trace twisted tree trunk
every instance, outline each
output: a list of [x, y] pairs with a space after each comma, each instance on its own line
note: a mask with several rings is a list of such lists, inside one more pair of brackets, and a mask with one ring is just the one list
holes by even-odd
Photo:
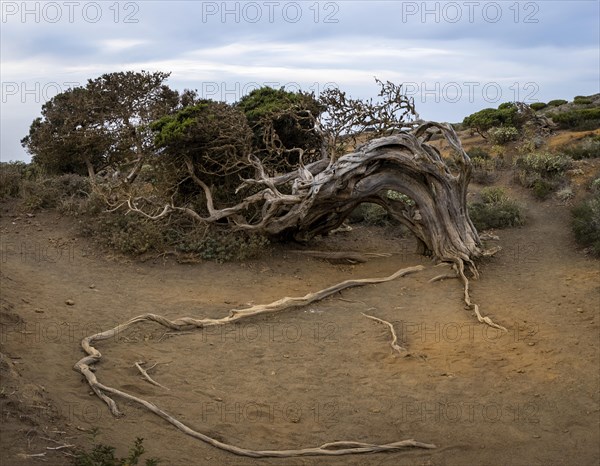
[[[273, 236], [291, 237], [300, 241], [306, 241], [319, 234], [324, 234], [338, 227], [359, 204], [369, 202], [381, 205], [412, 232], [418, 240], [420, 252], [431, 255], [440, 260], [455, 263], [461, 268], [465, 265], [477, 276], [474, 260], [485, 254], [479, 236], [468, 215], [466, 197], [472, 169], [470, 160], [463, 149], [455, 132], [449, 125], [427, 122], [411, 131], [371, 140], [353, 152], [334, 160], [324, 159], [280, 176], [269, 177], [258, 159], [251, 156], [251, 163], [256, 167], [256, 178], [245, 180], [238, 190], [251, 186], [263, 187], [260, 191], [247, 197], [237, 205], [221, 209], [215, 208], [209, 187], [196, 174], [191, 160], [186, 162], [189, 175], [206, 194], [208, 217], [203, 217], [197, 212], [185, 207], [166, 205], [160, 214], [151, 216], [138, 209], [134, 201], [129, 201], [129, 208], [152, 218], [159, 218], [174, 210], [182, 211], [200, 221], [212, 223], [229, 219], [229, 228], [255, 231]], [[427, 143], [436, 130], [440, 130], [455, 152], [456, 173], [453, 173], [437, 149]], [[259, 207], [259, 219], [247, 220], [249, 207]]]

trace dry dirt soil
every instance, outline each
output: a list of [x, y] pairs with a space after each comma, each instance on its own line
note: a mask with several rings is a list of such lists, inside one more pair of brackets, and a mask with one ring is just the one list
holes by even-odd
[[[472, 283], [472, 297], [486, 314], [509, 329], [507, 334], [478, 323], [462, 302], [462, 287], [456, 279], [427, 283], [441, 272], [427, 259], [413, 254], [414, 239], [398, 237], [388, 229], [361, 226], [314, 242], [311, 249], [393, 253], [361, 264], [339, 264], [295, 254], [294, 245], [278, 246], [259, 260], [225, 264], [181, 264], [160, 258], [143, 262], [111, 256], [77, 235], [72, 220], [47, 211], [30, 216], [16, 205], [3, 205], [0, 226], [2, 234], [1, 385], [1, 465], [69, 464], [72, 450], [61, 445], [91, 448], [91, 429], [99, 429], [95, 441], [117, 447], [117, 455], [124, 455], [137, 437], [144, 437], [148, 457], [159, 457], [165, 465], [595, 465], [600, 461], [599, 356], [600, 262], [577, 250], [569, 228], [570, 210], [554, 200], [536, 202], [527, 192], [512, 186], [512, 194], [526, 206], [527, 226], [498, 232], [503, 250], [480, 265], [481, 279]], [[72, 366], [84, 355], [79, 344], [84, 336], [108, 329], [134, 316], [150, 312], [169, 317], [222, 317], [232, 308], [305, 294], [349, 278], [379, 277], [418, 263], [427, 266], [424, 271], [387, 283], [346, 290], [311, 306], [253, 318], [237, 325], [173, 335], [157, 325], [143, 324], [97, 346], [104, 356], [96, 374], [101, 382], [151, 401], [195, 429], [236, 445], [254, 449], [287, 449], [316, 446], [338, 440], [387, 443], [410, 438], [434, 444], [439, 448], [353, 456], [255, 459], [235, 456], [187, 436], [155, 415], [121, 399], [116, 399], [126, 416], [115, 419]], [[361, 315], [362, 311], [392, 322], [409, 355], [401, 356], [391, 350], [388, 328]], [[143, 381], [133, 363], [158, 364], [148, 373], [167, 389]]]

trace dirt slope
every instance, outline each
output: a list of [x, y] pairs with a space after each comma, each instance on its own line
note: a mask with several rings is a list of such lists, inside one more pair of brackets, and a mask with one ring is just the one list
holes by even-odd
[[[161, 457], [163, 464], [284, 465], [596, 465], [600, 458], [599, 358], [600, 262], [578, 253], [570, 235], [568, 207], [534, 201], [518, 188], [514, 192], [528, 207], [528, 223], [524, 228], [500, 231], [502, 251], [481, 265], [481, 279], [473, 284], [472, 297], [489, 316], [509, 329], [507, 335], [481, 325], [461, 305], [462, 290], [456, 279], [430, 284], [427, 280], [440, 273], [428, 260], [413, 254], [413, 240], [393, 237], [387, 230], [362, 227], [315, 242], [312, 249], [390, 252], [394, 255], [355, 265], [338, 265], [294, 254], [282, 247], [260, 260], [237, 264], [178, 264], [167, 261], [128, 262], [105, 255], [77, 236], [69, 220], [46, 212], [31, 218], [14, 206], [4, 206], [0, 223], [2, 235], [2, 330], [0, 351], [10, 359], [1, 363], [2, 464], [69, 464], [63, 451], [45, 449], [63, 444], [90, 445], [87, 430], [99, 427], [98, 441], [116, 446], [122, 456], [137, 436], [144, 437], [148, 455]], [[384, 284], [347, 291], [307, 308], [257, 318], [233, 327], [174, 336], [155, 326], [144, 325], [98, 346], [106, 357], [96, 372], [101, 381], [152, 401], [196, 429], [241, 446], [258, 449], [307, 447], [341, 439], [383, 443], [409, 438], [438, 445], [438, 450], [334, 458], [255, 459], [236, 457], [189, 438], [155, 416], [118, 399], [127, 416], [115, 419], [71, 367], [82, 356], [79, 339], [147, 311], [170, 316], [224, 316], [230, 308], [304, 294], [348, 278], [381, 277], [407, 265], [426, 264], [426, 271]], [[387, 328], [360, 315], [363, 311], [393, 322], [411, 356], [401, 357], [391, 352]], [[145, 383], [132, 365], [139, 360], [158, 365], [149, 373], [169, 390]], [[45, 452], [45, 457], [23, 456]]]

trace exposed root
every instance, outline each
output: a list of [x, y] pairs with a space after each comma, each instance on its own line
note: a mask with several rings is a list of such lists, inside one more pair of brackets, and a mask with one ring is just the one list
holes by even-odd
[[469, 289], [469, 281], [464, 272], [464, 264], [461, 260], [456, 264], [455, 270], [457, 270], [460, 277], [463, 282], [464, 286], [464, 301], [468, 308], [474, 311], [476, 315], [479, 322], [484, 323], [492, 327], [508, 332], [506, 328], [500, 325], [493, 322], [492, 319], [486, 316], [482, 316], [479, 310], [479, 306], [471, 302], [470, 298]]
[[448, 279], [454, 279], [459, 278], [459, 276], [455, 274], [442, 274], [433, 278], [428, 281], [429, 283], [433, 283], [441, 280]]
[[312, 257], [325, 259], [331, 261], [339, 261], [343, 260], [354, 263], [362, 263], [367, 262], [370, 257], [390, 257], [391, 253], [361, 253], [349, 251], [334, 252], [330, 251], [302, 250], [294, 250], [293, 253], [305, 255]]
[[[340, 455], [394, 451], [410, 447], [430, 449], [436, 447], [432, 444], [423, 443], [410, 439], [381, 445], [350, 441], [336, 441], [316, 447], [288, 450], [252, 450], [229, 444], [197, 431], [186, 425], [152, 403], [123, 391], [100, 383], [95, 374], [95, 364], [101, 360], [102, 355], [92, 344], [96, 341], [104, 340], [118, 336], [120, 332], [138, 323], [152, 321], [177, 332], [232, 323], [241, 319], [261, 314], [277, 312], [288, 309], [307, 305], [348, 288], [386, 282], [424, 269], [424, 266], [415, 266], [399, 270], [388, 277], [347, 280], [324, 289], [301, 297], [285, 297], [269, 304], [255, 305], [245, 309], [232, 309], [226, 317], [197, 319], [186, 317], [170, 320], [162, 316], [150, 313], [137, 316], [114, 328], [84, 338], [80, 344], [87, 355], [75, 364], [74, 369], [83, 375], [92, 389], [108, 406], [114, 416], [122, 415], [115, 401], [108, 395], [117, 396], [141, 405], [168, 422], [186, 434], [226, 451], [243, 456], [262, 458], [267, 457], [291, 457], [325, 455], [334, 456]], [[504, 327], [494, 323], [489, 317], [484, 317], [480, 314], [478, 305], [470, 302], [469, 281], [465, 274], [465, 263], [459, 259], [451, 266], [457, 274], [443, 278], [461, 278], [464, 284], [464, 301], [468, 307], [474, 311], [479, 321], [496, 328], [507, 331]], [[392, 335], [391, 348], [400, 353], [407, 350], [398, 345], [398, 339], [393, 325], [388, 321], [363, 313], [364, 316], [388, 326]], [[168, 389], [151, 378], [137, 361], [135, 365], [149, 383]], [[469, 268], [477, 277], [477, 271], [473, 263], [468, 263]], [[439, 276], [429, 281], [435, 281], [443, 276]]]
[[[436, 448], [434, 444], [422, 443], [411, 439], [381, 445], [350, 441], [338, 441], [324, 444], [318, 447], [289, 450], [252, 450], [225, 443], [191, 428], [150, 402], [115, 388], [107, 386], [99, 382], [94, 372], [96, 363], [100, 362], [102, 355], [91, 343], [114, 337], [127, 328], [141, 322], [152, 321], [171, 329], [179, 331], [227, 324], [248, 317], [260, 314], [275, 312], [312, 303], [347, 288], [385, 282], [422, 270], [424, 266], [416, 266], [400, 270], [390, 276], [382, 278], [347, 280], [317, 292], [294, 298], [286, 297], [267, 305], [256, 305], [246, 309], [231, 310], [228, 316], [218, 319], [196, 319], [184, 317], [171, 321], [162, 316], [151, 314], [140, 315], [112, 329], [89, 336], [82, 340], [81, 345], [87, 355], [75, 364], [74, 369], [84, 375], [91, 388], [108, 406], [111, 412], [117, 416], [122, 414], [114, 400], [106, 394], [115, 395], [143, 406], [187, 434], [223, 450], [239, 455], [259, 458], [268, 457], [291, 457], [325, 455], [334, 456], [351, 454], [393, 451], [412, 447], [429, 449]], [[396, 345], [397, 338], [392, 327], [393, 345]], [[136, 365], [143, 375], [145, 372], [137, 362]]]
[[407, 351], [406, 349], [398, 345], [397, 342], [398, 340], [397, 335], [393, 326], [390, 322], [384, 320], [364, 313], [360, 313], [364, 316], [388, 326], [391, 332], [392, 336], [392, 340], [390, 344], [393, 350], [400, 354]]
[[143, 363], [145, 362], [141, 361], [140, 362], [136, 362], [134, 365], [140, 372], [144, 378], [146, 380], [152, 384], [158, 386], [167, 390], [171, 390], [170, 389], [155, 381], [148, 375], [147, 371], [155, 367], [157, 365], [155, 364], [146, 370], [141, 367], [141, 364], [145, 364]]

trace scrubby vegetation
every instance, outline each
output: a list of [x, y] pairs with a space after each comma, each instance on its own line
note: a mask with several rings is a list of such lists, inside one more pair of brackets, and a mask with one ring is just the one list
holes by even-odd
[[[137, 438], [126, 457], [120, 458], [116, 456], [116, 448], [102, 444], [95, 444], [91, 451], [79, 451], [73, 459], [72, 464], [75, 466], [133, 466], [138, 465], [141, 458], [145, 452], [142, 438]], [[156, 466], [161, 462], [156, 458], [149, 458], [144, 462], [145, 466]]]
[[558, 113], [549, 113], [547, 114], [554, 122], [558, 124], [561, 129], [567, 129], [583, 131], [600, 128], [600, 108], [596, 107], [597, 108], [583, 108], [575, 109]]
[[548, 107], [548, 104], [541, 102], [536, 102], [531, 104], [530, 103], [530, 108], [534, 110], [535, 111], [541, 110]]
[[596, 158], [600, 157], [600, 135], [594, 134], [590, 134], [579, 140], [564, 145], [559, 148], [559, 151], [566, 156], [570, 157], [574, 160], [578, 160], [590, 158]]
[[488, 187], [481, 190], [480, 195], [481, 201], [473, 203], [469, 205], [469, 214], [474, 224], [478, 230], [485, 230], [495, 228], [503, 228], [521, 226], [525, 223], [525, 217], [520, 206], [506, 194], [504, 189], [497, 187]]
[[600, 256], [600, 172], [596, 179], [591, 183], [590, 188], [591, 194], [576, 206], [572, 211], [572, 226], [575, 237], [578, 243], [589, 250], [593, 255]]
[[533, 193], [537, 198], [542, 200], [547, 198], [551, 193], [564, 183], [563, 175], [572, 165], [572, 158], [559, 153], [543, 152], [534, 152], [517, 158], [514, 163], [517, 178], [521, 185], [532, 189]]
[[[320, 96], [265, 87], [252, 92], [233, 105], [199, 98], [195, 91], [173, 92], [165, 83], [169, 73], [108, 73], [77, 88], [68, 90], [47, 102], [22, 143], [33, 156], [33, 163], [0, 163], [0, 198], [21, 197], [27, 210], [53, 208], [79, 219], [83, 233], [124, 254], [168, 254], [217, 261], [247, 259], [263, 251], [270, 238], [230, 226], [238, 224], [239, 218], [227, 215], [205, 222], [224, 206], [239, 203], [268, 187], [284, 198], [298, 188], [295, 183], [270, 184], [274, 177], [344, 153], [360, 138], [361, 142], [412, 127], [406, 116], [415, 114], [413, 102], [401, 94], [401, 87], [379, 81], [383, 103], [352, 99], [338, 89], [329, 89]], [[516, 180], [541, 200], [554, 193], [560, 202], [570, 202], [576, 195], [564, 178], [573, 161], [600, 156], [600, 136], [593, 134], [561, 146], [554, 152], [539, 149], [554, 126], [545, 116], [551, 116], [561, 128], [576, 129], [600, 124], [600, 107], [589, 108], [593, 98], [578, 95], [571, 104], [564, 100], [530, 104], [508, 102], [471, 114], [459, 126], [480, 133], [488, 142], [469, 150], [474, 182], [492, 185], [498, 178], [498, 170], [517, 152], [514, 168]], [[500, 190], [483, 189], [480, 201], [469, 206], [475, 225], [480, 229], [522, 225], [523, 217], [520, 207]], [[401, 226], [381, 205], [365, 201], [354, 210], [349, 220], [368, 224]], [[259, 221], [266, 206], [251, 202], [244, 206], [244, 222]], [[589, 214], [594, 202], [580, 212]], [[407, 198], [399, 200], [407, 206], [413, 201]], [[165, 213], [165, 205], [178, 206]], [[315, 173], [304, 171], [307, 180]], [[384, 197], [374, 201], [386, 205]]]
[[549, 107], [557, 107], [564, 104], [568, 103], [568, 101], [563, 99], [555, 99], [548, 102], [548, 104]]

